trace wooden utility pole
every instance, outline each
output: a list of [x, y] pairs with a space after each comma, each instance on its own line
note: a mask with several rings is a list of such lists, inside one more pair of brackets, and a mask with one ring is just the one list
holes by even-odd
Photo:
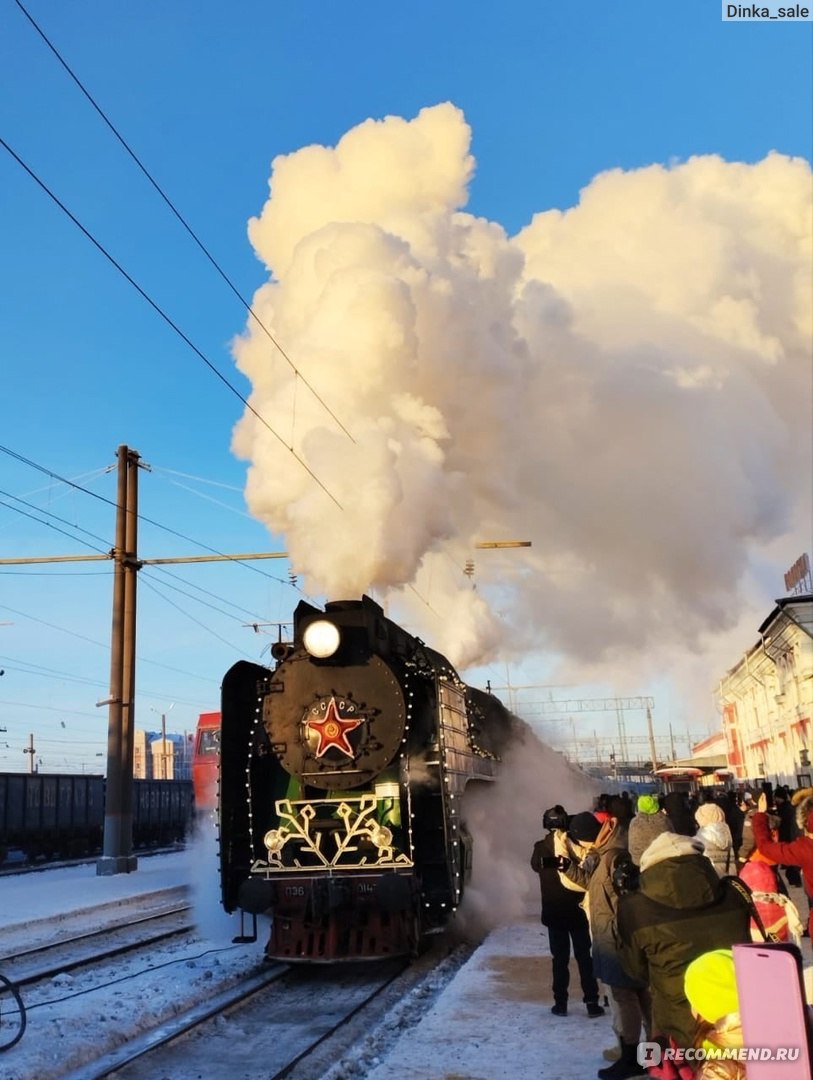
[[104, 876], [130, 872], [137, 868], [137, 859], [132, 853], [134, 722], [135, 610], [137, 559], [137, 474], [139, 454], [122, 444], [117, 450], [118, 472], [115, 544], [112, 554], [114, 570], [109, 709], [108, 722], [108, 752], [103, 851], [97, 863], [97, 875]]

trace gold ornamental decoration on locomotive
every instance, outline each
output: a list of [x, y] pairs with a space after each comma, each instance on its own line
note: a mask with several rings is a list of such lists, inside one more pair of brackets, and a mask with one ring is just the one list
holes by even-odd
[[349, 797], [342, 800], [276, 801], [275, 808], [279, 821], [278, 826], [265, 834], [264, 841], [268, 861], [256, 860], [251, 869], [254, 874], [275, 870], [300, 871], [410, 867], [413, 860], [395, 848], [393, 830], [377, 820], [379, 800], [375, 795], [366, 794], [356, 798]]

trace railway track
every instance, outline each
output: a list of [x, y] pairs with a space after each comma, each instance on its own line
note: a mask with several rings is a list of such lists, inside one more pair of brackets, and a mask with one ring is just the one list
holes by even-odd
[[205, 1076], [213, 1061], [228, 1061], [229, 1071], [242, 1076], [255, 1076], [264, 1080], [281, 1080], [306, 1066], [307, 1061], [324, 1050], [336, 1033], [371, 1007], [403, 974], [407, 964], [402, 960], [312, 969], [275, 964], [211, 1002], [163, 1024], [156, 1029], [77, 1072], [67, 1075], [63, 1080], [154, 1080], [155, 1076], [187, 1075], [191, 1070]]
[[[112, 900], [75, 911], [65, 911], [55, 916], [39, 917], [14, 923], [3, 930], [0, 939], [0, 965], [17, 956], [22, 956], [60, 943], [79, 939], [87, 932], [95, 935], [133, 924], [143, 918], [165, 914], [172, 910], [189, 906], [189, 890], [182, 886], [147, 892], [136, 896]], [[88, 923], [94, 928], [87, 931]]]
[[0, 968], [5, 976], [21, 988], [27, 987], [64, 973], [102, 963], [130, 952], [147, 948], [182, 934], [194, 932], [194, 923], [189, 919], [190, 905], [184, 904], [166, 910], [143, 915], [91, 931], [60, 938], [47, 944], [22, 949], [0, 959]]
[[100, 1080], [110, 1076], [123, 1077], [131, 1076], [126, 1066], [136, 1063], [147, 1070], [143, 1075], [153, 1079], [162, 1049], [182, 1036], [202, 1027], [210, 1019], [240, 1005], [282, 977], [288, 969], [283, 965], [275, 965], [252, 973], [235, 985], [212, 998], [158, 1024], [152, 1029], [68, 1073], [63, 1074], [63, 1080]]
[[71, 1073], [85, 1077], [92, 1075], [94, 1059], [118, 1049], [125, 1042], [134, 1047], [149, 1033], [149, 1041], [159, 1042], [178, 1027], [177, 1014], [182, 1013], [193, 1024], [255, 991], [280, 973], [258, 965], [259, 951], [255, 945], [235, 946], [227, 935], [219, 941], [201, 940], [194, 925], [184, 889], [143, 896], [132, 902], [99, 905], [88, 920], [87, 910], [65, 919], [59, 928], [37, 919], [20, 931], [23, 943], [0, 960], [0, 968], [21, 992], [29, 1025], [23, 1038], [0, 1057], [0, 1080], [56, 1080]]
[[[13, 978], [21, 984], [29, 1023], [24, 1037], [6, 1053], [0, 1054], [0, 1080], [94, 1080], [112, 1076], [119, 1080], [153, 1080], [157, 1076], [220, 1076], [220, 1063], [228, 1063], [229, 1073], [246, 1078], [314, 1080], [351, 1048], [359, 1044], [434, 968], [439, 958], [423, 957], [412, 965], [391, 961], [315, 967], [259, 962], [257, 944], [233, 945], [227, 937], [220, 948], [198, 938], [189, 925], [186, 903], [170, 905], [163, 896], [163, 911], [142, 911], [137, 919], [130, 907], [115, 914], [118, 926], [108, 925], [18, 950]], [[141, 906], [158, 903], [158, 897], [141, 897]], [[4, 958], [0, 969], [10, 971], [11, 956]]]

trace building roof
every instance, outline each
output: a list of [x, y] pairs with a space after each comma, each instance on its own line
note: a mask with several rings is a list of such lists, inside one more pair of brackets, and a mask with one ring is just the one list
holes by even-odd
[[775, 600], [776, 606], [761, 625], [758, 632], [763, 635], [783, 614], [813, 638], [813, 594], [801, 594], [799, 595], [791, 595]]
[[721, 728], [704, 739], [692, 745], [691, 749], [692, 757], [700, 756], [713, 755], [716, 753], [725, 753], [727, 747], [725, 734]]

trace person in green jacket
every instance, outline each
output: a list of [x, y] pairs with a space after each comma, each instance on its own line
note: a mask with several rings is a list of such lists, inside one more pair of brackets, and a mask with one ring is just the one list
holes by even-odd
[[673, 833], [663, 833], [652, 842], [641, 857], [639, 890], [620, 896], [617, 916], [621, 962], [629, 974], [649, 986], [652, 999], [652, 1023], [654, 1035], [665, 1042], [671, 1037], [678, 1047], [692, 1047], [697, 1024], [684, 991], [684, 975], [689, 964], [703, 953], [750, 941], [750, 903], [726, 878], [720, 878], [703, 852], [702, 843], [695, 838]]

